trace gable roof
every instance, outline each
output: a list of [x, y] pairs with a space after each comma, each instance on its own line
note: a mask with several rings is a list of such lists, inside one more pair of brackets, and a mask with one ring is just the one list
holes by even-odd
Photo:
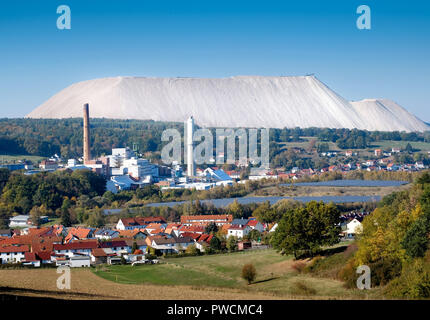
[[247, 225], [249, 221], [250, 220], [242, 218], [240, 219], [232, 219], [234, 220], [230, 223], [233, 225]]
[[249, 226], [245, 225], [233, 225], [233, 224], [227, 229], [230, 230], [243, 230], [247, 227]]
[[97, 240], [91, 240], [89, 241], [75, 241], [70, 243], [62, 244], [55, 244], [53, 245], [53, 249], [57, 251], [62, 250], [69, 250], [88, 249], [93, 249], [98, 247], [98, 243]]
[[91, 254], [95, 257], [107, 257], [107, 255], [105, 251], [101, 248], [94, 248], [96, 249], [92, 249]]
[[100, 248], [105, 248], [122, 247], [126, 247], [128, 246], [126, 242], [123, 240], [114, 240], [110, 241], [104, 241], [100, 243]]
[[0, 253], [11, 253], [28, 252], [30, 251], [28, 246], [26, 245], [14, 246], [16, 245], [11, 245], [9, 246], [1, 246], [0, 249]]
[[142, 226], [147, 225], [151, 223], [166, 223], [165, 219], [162, 217], [133, 217], [131, 218], [122, 218], [120, 219], [124, 225], [125, 226]]
[[181, 216], [181, 223], [189, 223], [196, 222], [200, 221], [200, 220], [209, 222], [213, 221], [218, 222], [230, 222], [233, 220], [233, 216], [228, 214], [226, 215], [199, 215], [185, 216]]

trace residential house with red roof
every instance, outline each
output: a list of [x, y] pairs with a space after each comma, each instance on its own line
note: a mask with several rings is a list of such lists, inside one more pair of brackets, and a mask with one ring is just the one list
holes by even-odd
[[241, 239], [242, 238], [247, 235], [248, 235], [251, 230], [251, 228], [247, 225], [232, 225], [228, 228], [227, 237], [234, 236]]
[[233, 220], [233, 216], [231, 215], [193, 215], [191, 216], [181, 216], [181, 224], [190, 226], [197, 223], [198, 224], [204, 224], [215, 223], [216, 225], [221, 226], [224, 224], [229, 223]]
[[166, 220], [164, 218], [160, 217], [134, 217], [130, 218], [120, 218], [116, 226], [116, 229], [121, 230], [129, 230], [134, 229], [136, 228], [141, 229], [145, 228], [148, 224], [153, 223], [157, 223], [166, 224]]
[[13, 245], [1, 246], [0, 244], [0, 262], [1, 264], [10, 263], [17, 263], [23, 261], [25, 258], [25, 253], [29, 252], [30, 250], [28, 245]]

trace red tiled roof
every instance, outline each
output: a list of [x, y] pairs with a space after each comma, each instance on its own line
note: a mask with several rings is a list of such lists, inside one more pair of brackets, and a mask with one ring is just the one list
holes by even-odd
[[244, 230], [246, 227], [246, 225], [243, 226], [239, 225], [232, 225], [227, 229], [232, 230]]
[[185, 232], [192, 233], [203, 233], [205, 230], [206, 229], [202, 226], [194, 225], [192, 226], [182, 226], [180, 230], [180, 232], [181, 234]]
[[106, 257], [107, 255], [103, 249], [101, 248], [94, 248], [96, 249], [92, 249], [91, 254], [95, 257]]
[[51, 252], [35, 252], [36, 256], [40, 259], [39, 260], [45, 261], [46, 260], [51, 260]]
[[259, 222], [256, 220], [252, 220], [248, 221], [247, 225], [255, 227]]
[[100, 247], [103, 248], [123, 247], [127, 247], [128, 246], [126, 242], [123, 240], [114, 240], [110, 241], [105, 241], [100, 243]]
[[192, 216], [181, 216], [181, 223], [190, 223], [196, 220], [213, 221], [221, 221], [230, 222], [233, 220], [233, 216], [231, 215], [194, 215]]
[[98, 245], [97, 240], [92, 240], [90, 241], [76, 241], [71, 243], [63, 244], [54, 244], [53, 247], [54, 250], [68, 250], [87, 249], [93, 249], [98, 247]]
[[65, 239], [66, 242], [70, 240], [74, 237], [78, 238], [79, 239], [83, 239], [88, 238], [92, 230], [88, 228], [76, 227], [78, 228], [69, 228], [69, 232]]
[[143, 230], [145, 229], [141, 229], [135, 228], [136, 229], [128, 230], [116, 230], [118, 231], [120, 236], [129, 238], [133, 238], [139, 233], [143, 233]]
[[36, 259], [36, 254], [31, 252], [25, 252], [25, 261], [27, 262], [31, 262], [38, 261], [37, 257]]
[[160, 217], [136, 217], [134, 218], [121, 218], [122, 223], [123, 221], [124, 226], [134, 226], [145, 225], [156, 222], [166, 222], [164, 218]]
[[159, 223], [152, 223], [148, 224], [145, 228], [146, 229], [159, 229], [163, 227], [163, 225]]
[[13, 253], [24, 252], [28, 252], [30, 251], [28, 246], [26, 245], [14, 246], [16, 245], [12, 245], [8, 246], [0, 247], [0, 253]]

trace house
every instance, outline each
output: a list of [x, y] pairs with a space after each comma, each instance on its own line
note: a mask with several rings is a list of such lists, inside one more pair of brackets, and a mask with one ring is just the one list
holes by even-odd
[[156, 223], [149, 223], [145, 228], [145, 229], [150, 235], [159, 233], [164, 232], [166, 224]]
[[232, 177], [229, 176], [224, 170], [220, 169], [215, 170], [211, 168], [208, 168], [203, 171], [202, 176], [204, 176], [207, 180], [212, 181], [218, 182], [223, 181], [232, 181]]
[[51, 252], [38, 252], [36, 251], [35, 253], [38, 260], [40, 260], [42, 264], [50, 264], [52, 263]]
[[68, 229], [68, 233], [64, 240], [67, 244], [67, 242], [71, 242], [77, 240], [91, 239], [94, 238], [95, 229], [91, 228], [87, 228], [79, 227], [73, 228], [73, 227]]
[[97, 239], [106, 240], [110, 240], [114, 238], [118, 238], [120, 236], [120, 232], [116, 230], [106, 229], [98, 229], [94, 234], [95, 238]]
[[31, 252], [25, 252], [24, 256], [24, 260], [22, 262], [23, 265], [31, 266], [36, 267], [40, 267], [41, 263], [41, 261], [37, 259], [36, 254]]
[[391, 151], [393, 153], [400, 153], [401, 152], [400, 148], [395, 148], [393, 147]]
[[236, 244], [238, 245], [238, 249], [239, 251], [243, 251], [243, 250], [252, 248], [252, 245], [250, 241], [240, 241]]
[[0, 237], [12, 237], [13, 233], [12, 230], [8, 229], [0, 229]]
[[173, 237], [176, 243], [175, 245], [175, 249], [178, 253], [182, 251], [185, 251], [188, 246], [196, 244], [192, 237]]
[[233, 224], [228, 228], [227, 237], [234, 236], [238, 238], [242, 238], [247, 235], [248, 235], [251, 230], [251, 228], [247, 225], [235, 225]]
[[175, 239], [171, 238], [167, 238], [161, 237], [160, 238], [156, 238], [152, 239], [151, 246], [152, 247], [160, 252], [164, 254], [176, 252], [176, 243]]
[[201, 225], [184, 225], [179, 228], [179, 232], [178, 230], [180, 236], [183, 236], [184, 233], [199, 234], [203, 234], [205, 231], [205, 226]]
[[373, 160], [367, 160], [365, 163], [366, 166], [374, 166], [375, 165], [375, 161]]
[[28, 245], [7, 245], [9, 246], [0, 247], [0, 263], [4, 264], [7, 263], [18, 263], [24, 260], [25, 258], [25, 253], [29, 252], [30, 250]]
[[58, 168], [58, 163], [54, 161], [46, 160], [41, 161], [41, 162], [39, 166], [40, 169], [47, 170], [57, 170]]
[[119, 234], [119, 237], [137, 239], [142, 239], [144, 240], [147, 236], [148, 235], [143, 229], [139, 229], [135, 228], [137, 229], [127, 230], [118, 230]]
[[212, 241], [213, 235], [203, 234], [201, 235], [200, 235], [195, 238], [194, 239], [196, 248], [202, 252], [204, 252], [206, 249], [210, 244], [211, 239]]
[[346, 227], [346, 235], [348, 238], [352, 238], [356, 235], [354, 234], [358, 234], [362, 232], [362, 225], [360, 221], [356, 218], [355, 218], [351, 220], [351, 221], [347, 223]]
[[61, 255], [69, 257], [71, 257], [75, 255], [87, 255], [89, 256], [92, 250], [98, 247], [98, 245], [97, 240], [90, 240], [86, 241], [75, 241], [70, 243], [62, 244], [54, 244], [53, 247], [53, 252], [57, 255]]
[[121, 239], [125, 241], [127, 245], [130, 249], [130, 252], [133, 253], [131, 249], [132, 248], [133, 248], [134, 243], [136, 243], [137, 249], [143, 251], [141, 252], [146, 252], [147, 250], [148, 245], [145, 240], [146, 238], [145, 236], [145, 239], [130, 239], [132, 238], [125, 239]]
[[376, 157], [380, 157], [382, 154], [382, 149], [376, 149], [375, 148], [374, 153]]
[[190, 225], [198, 223], [201, 224], [205, 224], [214, 223], [219, 226], [221, 226], [224, 224], [229, 223], [233, 220], [233, 216], [231, 215], [195, 215], [191, 216], [181, 216], [181, 224], [186, 225]]
[[10, 218], [9, 228], [18, 227], [29, 227], [30, 216], [28, 215], [20, 215]]
[[96, 249], [92, 249], [90, 256], [91, 260], [91, 263], [96, 264], [106, 264], [107, 262], [107, 255], [105, 251], [101, 248], [94, 248]]
[[425, 167], [424, 163], [422, 162], [416, 162], [415, 165], [416, 168], [419, 169], [424, 169]]
[[86, 255], [77, 255], [69, 258], [69, 266], [73, 268], [78, 267], [90, 267], [91, 260], [90, 256]]
[[264, 231], [264, 226], [260, 222], [255, 219], [252, 219], [251, 221], [250, 219], [247, 225], [252, 229], [250, 230], [256, 230], [261, 233]]
[[104, 241], [100, 243], [99, 247], [105, 249], [109, 249], [114, 253], [118, 255], [119, 254], [131, 253], [131, 247], [129, 247], [127, 243], [123, 240], [113, 240], [111, 241]]
[[177, 223], [171, 223], [167, 225], [164, 231], [166, 233], [172, 235], [179, 236], [179, 229], [181, 226], [181, 224]]
[[160, 217], [136, 217], [132, 218], [120, 218], [116, 226], [116, 229], [121, 230], [131, 230], [136, 228], [141, 229], [145, 228], [148, 224], [153, 223], [159, 223], [166, 224], [166, 222], [164, 218]]
[[243, 226], [247, 225], [249, 221], [248, 219], [240, 218], [235, 218], [237, 219], [232, 219], [234, 220], [230, 223], [233, 225], [236, 225]]

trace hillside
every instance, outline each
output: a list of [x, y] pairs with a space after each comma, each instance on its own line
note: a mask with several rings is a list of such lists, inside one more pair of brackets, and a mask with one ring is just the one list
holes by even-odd
[[82, 105], [86, 102], [90, 103], [90, 116], [96, 118], [129, 119], [141, 119], [182, 122], [192, 114], [198, 125], [209, 127], [263, 127], [278, 128], [309, 127], [352, 128], [387, 131], [422, 131], [430, 129], [426, 124], [390, 100], [366, 100], [350, 103], [313, 76], [281, 77], [237, 76], [221, 79], [179, 78], [145, 78], [125, 77], [94, 79], [73, 84], [58, 93], [26, 116], [32, 118], [59, 118], [80, 117], [82, 113]]

